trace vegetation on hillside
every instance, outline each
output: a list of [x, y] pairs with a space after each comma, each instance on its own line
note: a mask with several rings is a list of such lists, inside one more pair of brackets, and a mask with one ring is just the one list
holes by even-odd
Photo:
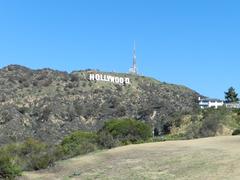
[[98, 133], [99, 137], [98, 141], [100, 145], [106, 148], [112, 148], [112, 147], [124, 144], [124, 145], [134, 143], [142, 142], [146, 141], [150, 138], [152, 137], [152, 132], [151, 127], [146, 124], [142, 122], [130, 119], [124, 119], [120, 120], [118, 119], [114, 119], [116, 120], [107, 121]]
[[[121, 85], [102, 82], [89, 81], [87, 77], [89, 71], [82, 71], [70, 73], [61, 72], [48, 69], [38, 70], [31, 70], [27, 68], [18, 66], [9, 66], [0, 70], [0, 146], [0, 177], [5, 178], [12, 178], [21, 174], [22, 170], [37, 170], [54, 165], [55, 161], [69, 158], [74, 156], [88, 153], [100, 149], [108, 148], [135, 143], [181, 139], [189, 139], [221, 135], [236, 135], [240, 134], [240, 111], [223, 107], [218, 109], [213, 108], [201, 110], [198, 108], [197, 101], [199, 94], [185, 87], [162, 83], [153, 79], [139, 76], [131, 76], [131, 86], [119, 86]], [[238, 101], [237, 94], [232, 87], [226, 93], [226, 98], [227, 102], [234, 102]], [[138, 120], [125, 119], [131, 117]], [[121, 76], [126, 76], [126, 74], [121, 74]]]
[[[12, 142], [18, 142], [30, 137], [44, 141], [49, 144], [56, 144], [62, 141], [63, 137], [76, 130], [89, 131], [98, 131], [104, 124], [104, 122], [110, 119], [128, 118], [129, 117], [146, 122], [154, 126], [160, 130], [167, 127], [167, 123], [175, 112], [191, 112], [198, 107], [197, 100], [200, 95], [192, 90], [183, 86], [164, 83], [148, 77], [108, 72], [101, 72], [94, 70], [89, 70], [75, 71], [71, 73], [63, 72], [50, 69], [33, 70], [28, 68], [16, 65], [10, 65], [0, 70], [0, 145], [6, 144]], [[131, 85], [123, 85], [107, 82], [89, 81], [89, 73], [99, 73], [130, 78]]]
[[188, 114], [177, 116], [179, 117], [173, 118], [170, 122], [169, 133], [165, 133], [169, 136], [175, 137], [179, 137], [182, 139], [191, 139], [195, 138], [208, 137], [220, 135], [229, 135], [238, 133], [237, 129], [240, 129], [240, 111], [237, 109], [229, 109], [225, 107], [223, 107], [216, 109], [212, 108], [201, 110], [192, 114]]
[[78, 155], [85, 154], [100, 149], [110, 148], [133, 143], [139, 143], [153, 141], [159, 141], [181, 139], [189, 139], [221, 135], [231, 135], [229, 134], [238, 135], [240, 132], [240, 110], [230, 109], [223, 107], [218, 109], [211, 108], [197, 111], [193, 114], [175, 114], [169, 123], [165, 131], [159, 131], [154, 128], [154, 134], [159, 136], [152, 137], [152, 127], [143, 122], [131, 119], [115, 119], [106, 121], [102, 128], [97, 132], [76, 131], [65, 137], [58, 145], [50, 146], [42, 142], [32, 139], [28, 139], [22, 143], [16, 143], [4, 146], [0, 150], [0, 177], [7, 178], [12, 178], [21, 174], [21, 170], [36, 170], [48, 167], [54, 165], [54, 162], [58, 160], [65, 159]]
[[28, 139], [23, 143], [16, 143], [7, 145], [0, 148], [0, 177], [5, 178], [9, 178], [11, 179], [16, 176], [21, 175], [21, 171], [26, 170], [37, 170], [41, 169], [46, 168], [51, 165], [52, 165], [55, 160], [55, 156], [54, 149], [50, 147], [46, 144], [42, 142], [32, 139]]
[[97, 134], [93, 132], [87, 132], [77, 131], [65, 137], [59, 146], [59, 147], [63, 153], [64, 158], [69, 158], [77, 155], [84, 154], [91, 152], [97, 149], [98, 148], [97, 139]]
[[109, 148], [114, 147], [107, 141], [103, 141], [106, 137], [104, 133], [107, 133], [111, 139], [111, 143], [115, 146], [132, 143], [143, 142], [151, 138], [151, 131], [150, 127], [143, 122], [138, 121], [130, 119], [117, 120], [108, 121], [102, 129], [98, 133], [92, 132], [77, 131], [65, 137], [59, 145], [51, 146], [37, 140], [32, 139], [28, 139], [22, 143], [15, 143], [4, 146], [0, 148], [0, 178], [7, 178], [11, 179], [15, 177], [21, 175], [22, 170], [37, 170], [46, 168], [53, 165], [55, 161], [69, 158], [75, 156], [85, 154], [94, 151], [98, 149]]

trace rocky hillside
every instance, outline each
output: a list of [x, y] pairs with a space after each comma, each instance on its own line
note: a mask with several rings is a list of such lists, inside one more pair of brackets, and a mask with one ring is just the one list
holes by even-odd
[[96, 73], [98, 72], [89, 70], [79, 71], [75, 71], [71, 73], [57, 71], [49, 69], [34, 70], [24, 67], [16, 65], [10, 65], [0, 70], [0, 144], [4, 144], [13, 141], [20, 141], [28, 137], [32, 137], [52, 143], [58, 143], [62, 137], [76, 130], [96, 130], [100, 128], [106, 120], [113, 118], [120, 118], [129, 117], [144, 121], [161, 130], [172, 116], [177, 112], [183, 113], [192, 111], [197, 108], [197, 99], [199, 94], [185, 87], [160, 82], [151, 78], [126, 74], [106, 73], [100, 73], [117, 76], [129, 77], [131, 84], [117, 84], [109, 82], [97, 81], [89, 81], [89, 73]]

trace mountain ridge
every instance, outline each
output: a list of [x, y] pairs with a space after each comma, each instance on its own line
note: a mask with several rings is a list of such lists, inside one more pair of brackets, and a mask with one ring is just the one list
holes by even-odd
[[[36, 138], [51, 143], [57, 143], [66, 135], [77, 130], [97, 131], [107, 119], [120, 118], [132, 118], [144, 121], [152, 126], [162, 131], [171, 118], [176, 113], [188, 113], [198, 109], [197, 98], [202, 95], [184, 86], [164, 83], [152, 78], [122, 73], [106, 72], [91, 69], [76, 71], [70, 73], [47, 68], [35, 70], [19, 65], [10, 65], [0, 69], [0, 144], [5, 144], [14, 141], [21, 141], [28, 137]], [[99, 81], [89, 81], [89, 73], [97, 73], [118, 76], [129, 77], [131, 84], [121, 84]]]

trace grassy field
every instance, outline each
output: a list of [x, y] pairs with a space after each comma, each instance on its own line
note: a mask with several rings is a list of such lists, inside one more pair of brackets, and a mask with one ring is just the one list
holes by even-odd
[[142, 144], [138, 145], [131, 145], [93, 153], [88, 155], [77, 157], [69, 160], [58, 162], [55, 167], [45, 170], [34, 172], [25, 172], [20, 179], [26, 180], [31, 179], [52, 179], [50, 180], [59, 179], [65, 180], [72, 179], [79, 179], [83, 180], [87, 179], [91, 180], [100, 179], [108, 180], [117, 179], [122, 180], [134, 179], [138, 180], [147, 179], [172, 180], [170, 179], [189, 180], [195, 179], [204, 180], [214, 180], [227, 179], [236, 180], [240, 179], [240, 136], [226, 136], [184, 141], [174, 141]]

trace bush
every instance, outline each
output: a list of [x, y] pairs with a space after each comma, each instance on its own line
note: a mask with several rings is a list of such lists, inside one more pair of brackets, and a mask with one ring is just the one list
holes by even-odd
[[70, 79], [72, 82], [76, 82], [79, 81], [79, 76], [76, 74], [70, 74]]
[[200, 136], [200, 132], [199, 134], [200, 130], [201, 126], [202, 126], [201, 122], [195, 121], [196, 122], [191, 122], [193, 123], [189, 125], [186, 131], [186, 135], [185, 133], [186, 139], [192, 139], [199, 138]]
[[14, 179], [16, 176], [20, 176], [21, 174], [21, 170], [20, 166], [16, 163], [14, 158], [4, 149], [2, 148], [0, 151], [0, 180], [1, 178], [8, 179]]
[[100, 134], [111, 135], [115, 143], [116, 143], [120, 142], [124, 144], [135, 143], [142, 140], [145, 141], [152, 137], [152, 132], [150, 126], [149, 126], [142, 122], [131, 119], [115, 119], [117, 120], [113, 120], [106, 122], [105, 123], [103, 127], [98, 133], [100, 136]]
[[73, 157], [74, 156], [88, 153], [93, 151], [97, 149], [97, 137], [96, 133], [88, 132], [77, 131], [64, 138], [59, 148], [61, 148], [64, 154], [65, 158]]
[[204, 109], [199, 112], [199, 114], [195, 114], [191, 115], [191, 125], [190, 123], [186, 130], [186, 134], [185, 134], [187, 139], [197, 138], [214, 136], [217, 135], [224, 133], [222, 128], [226, 127], [230, 129], [234, 128], [239, 127], [238, 121], [238, 116], [235, 115], [234, 111], [230, 110], [225, 107], [219, 107], [218, 109], [212, 108]]
[[98, 144], [102, 147], [110, 149], [117, 146], [118, 144], [118, 142], [114, 141], [113, 136], [108, 132], [104, 131], [100, 131], [98, 134]]
[[158, 128], [154, 128], [154, 136], [159, 136], [159, 129]]
[[20, 166], [22, 170], [37, 170], [46, 168], [51, 165], [52, 165], [55, 159], [54, 158], [54, 153], [49, 146], [44, 143], [41, 142], [33, 139], [28, 139], [23, 143], [18, 143], [7, 145], [4, 149], [8, 152], [10, 156], [14, 158], [16, 163]]
[[233, 136], [236, 135], [240, 135], [240, 129], [235, 129], [237, 130], [234, 130], [232, 134]]
[[26, 162], [21, 164], [25, 164], [24, 167], [25, 170], [37, 170], [46, 168], [51, 165], [53, 164], [54, 158], [53, 154], [51, 153], [50, 148], [46, 144], [36, 140], [32, 139], [27, 139], [19, 148], [18, 153], [23, 162]]
[[37, 170], [46, 168], [52, 165], [57, 160], [69, 158], [74, 156], [88, 153], [93, 151], [97, 149], [100, 145], [106, 148], [110, 148], [114, 147], [118, 145], [125, 144], [145, 142], [150, 139], [152, 135], [151, 128], [147, 125], [142, 122], [130, 119], [125, 119], [121, 120], [114, 120], [106, 122], [103, 127], [98, 133], [77, 131], [65, 137], [60, 145], [54, 146], [50, 146], [40, 141], [29, 138], [25, 142], [21, 143], [16, 143], [4, 146], [3, 148], [0, 148], [0, 179], [3, 178], [13, 179], [15, 177], [21, 175], [21, 170]]
[[215, 136], [219, 129], [226, 119], [227, 116], [229, 112], [224, 108], [221, 108], [217, 109], [209, 109], [204, 112], [204, 116], [202, 120], [202, 125], [199, 131], [200, 138], [201, 137], [206, 137]]

